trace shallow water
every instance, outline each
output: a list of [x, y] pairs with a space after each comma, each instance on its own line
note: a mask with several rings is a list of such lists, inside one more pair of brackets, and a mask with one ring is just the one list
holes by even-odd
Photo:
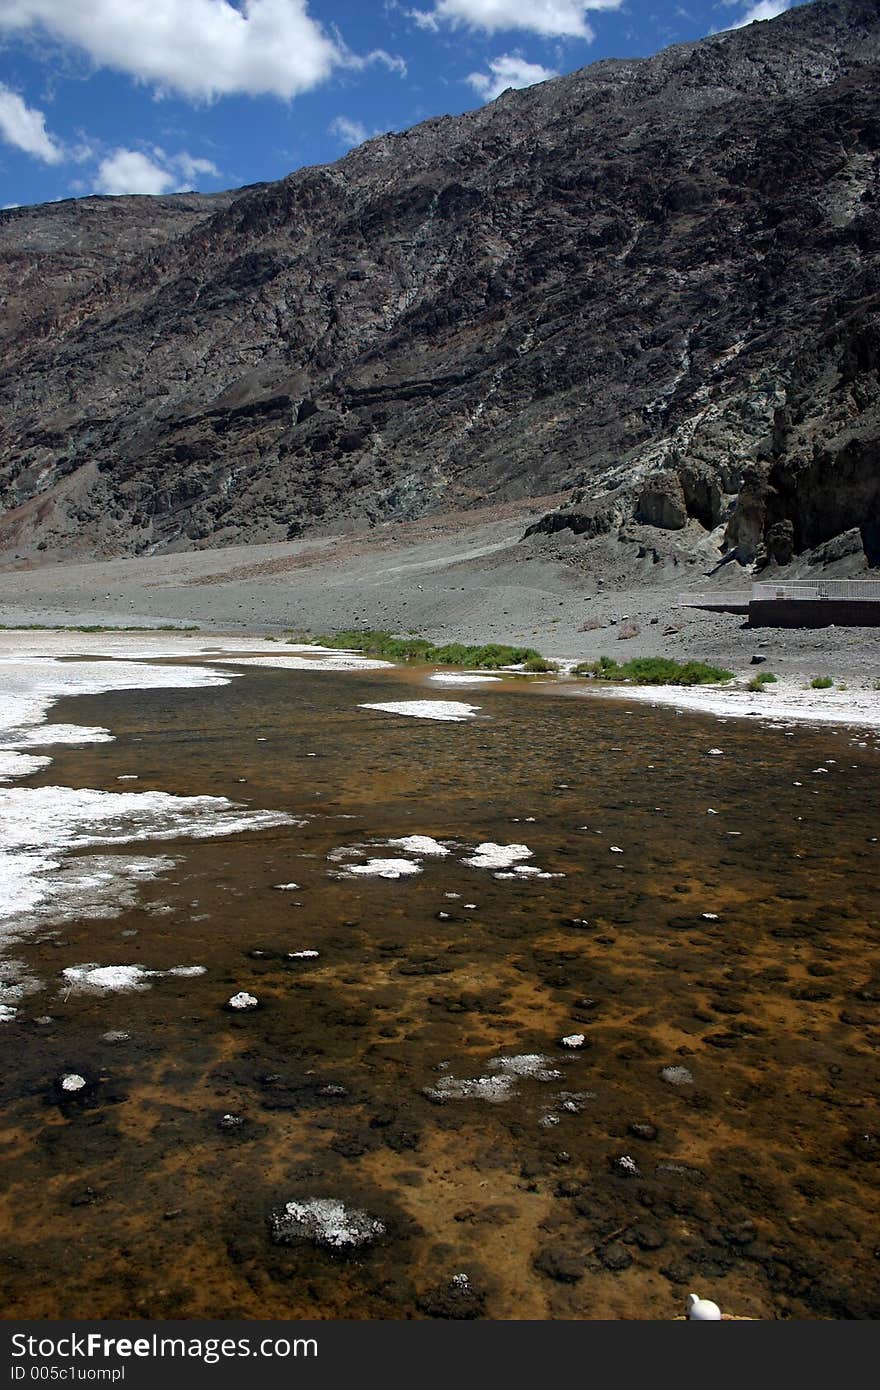
[[[3, 1028], [0, 1277], [5, 1317], [674, 1317], [692, 1289], [737, 1314], [778, 1317], [879, 1316], [880, 1252], [876, 1230], [880, 968], [878, 954], [880, 760], [875, 739], [846, 731], [789, 731], [557, 695], [556, 686], [483, 685], [462, 697], [482, 707], [475, 721], [439, 724], [358, 707], [433, 696], [413, 673], [290, 673], [261, 669], [218, 689], [125, 692], [60, 701], [51, 719], [110, 728], [116, 742], [50, 750], [56, 761], [25, 784], [219, 795], [305, 821], [222, 839], [156, 845], [177, 861], [113, 919], [71, 921], [15, 945], [15, 954], [44, 985]], [[334, 1198], [381, 1221], [384, 1233], [354, 1254], [271, 1240], [269, 1216], [290, 1201]], [[61, 972], [82, 965], [205, 966], [204, 975], [155, 975], [141, 993], [79, 993]], [[414, 858], [388, 840], [432, 836], [451, 852], [419, 856], [422, 872], [397, 879], [337, 875], [369, 858]], [[528, 845], [531, 865], [560, 876], [502, 878], [462, 862], [483, 842]], [[547, 1060], [516, 1076], [492, 1060], [536, 1054]], [[239, 990], [255, 995], [262, 1007], [237, 1015], [222, 1007]], [[82, 1075], [85, 1088], [62, 1091], [63, 1075]], [[559, 1039], [580, 1033], [585, 1046], [567, 1050]], [[501, 1076], [508, 1085], [454, 1086]], [[360, 856], [327, 858], [358, 845]]]

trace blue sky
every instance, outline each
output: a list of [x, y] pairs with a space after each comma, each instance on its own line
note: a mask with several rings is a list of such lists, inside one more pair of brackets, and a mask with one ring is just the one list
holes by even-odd
[[492, 99], [507, 86], [520, 87], [608, 56], [644, 56], [665, 46], [782, 12], [788, 0], [471, 0], [0, 0], [0, 207], [92, 194], [160, 193], [192, 188], [208, 191], [278, 178], [301, 166], [332, 161], [371, 134], [406, 128], [429, 116], [460, 112]]

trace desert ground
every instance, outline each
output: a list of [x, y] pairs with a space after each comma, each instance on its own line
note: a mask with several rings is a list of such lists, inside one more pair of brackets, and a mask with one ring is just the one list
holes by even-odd
[[[689, 590], [747, 598], [751, 575], [728, 565], [722, 580], [711, 574], [712, 566], [669, 547], [662, 559], [639, 557], [635, 547], [587, 545], [569, 532], [521, 539], [527, 526], [547, 509], [548, 498], [289, 542], [57, 565], [8, 562], [0, 575], [0, 624], [6, 627], [186, 627], [205, 637], [246, 634], [255, 638], [318, 635], [348, 628], [379, 628], [446, 641], [500, 641], [534, 646], [546, 656], [570, 664], [608, 654], [621, 661], [646, 654], [698, 659], [733, 670], [738, 680], [728, 691], [644, 690], [638, 696], [698, 709], [873, 724], [880, 723], [880, 628], [830, 628], [799, 630], [752, 628], [742, 613], [708, 611], [680, 605]], [[764, 658], [761, 669], [777, 674], [778, 685], [759, 696], [744, 692], [754, 658]], [[805, 690], [812, 677], [830, 675], [835, 688], [824, 692]]]

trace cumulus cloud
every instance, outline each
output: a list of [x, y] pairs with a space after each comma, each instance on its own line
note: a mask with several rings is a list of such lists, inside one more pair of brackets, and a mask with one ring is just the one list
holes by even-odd
[[335, 66], [348, 62], [343, 48], [309, 14], [306, 0], [217, 0], [75, 0], [2, 0], [0, 7], [0, 32], [49, 36], [86, 52], [95, 64], [123, 72], [162, 91], [173, 91], [194, 100], [209, 100], [232, 93], [269, 94], [288, 99], [314, 87], [327, 78]]
[[539, 64], [529, 62], [515, 54], [503, 54], [489, 62], [489, 74], [477, 72], [471, 73], [466, 80], [486, 101], [492, 101], [509, 88], [521, 89], [559, 75], [556, 71], [546, 68]]
[[623, 0], [434, 0], [433, 9], [410, 11], [410, 16], [423, 28], [438, 29], [441, 23], [466, 27], [492, 33], [504, 30], [523, 30], [554, 38], [576, 38], [591, 42], [595, 35], [585, 16], [591, 11], [619, 9]]
[[94, 192], [112, 195], [135, 194], [158, 195], [190, 189], [201, 176], [219, 177], [219, 171], [211, 161], [192, 157], [186, 152], [168, 156], [160, 147], [152, 147], [150, 153], [119, 147], [100, 162], [93, 186]]
[[63, 158], [63, 149], [46, 129], [44, 113], [35, 108], [28, 107], [22, 97], [0, 82], [0, 139], [9, 144], [49, 164], [59, 164]]
[[731, 24], [729, 28], [740, 28], [757, 21], [762, 21], [772, 19], [783, 13], [790, 7], [794, 0], [759, 0], [739, 19]]
[[333, 120], [328, 128], [329, 133], [337, 137], [342, 145], [347, 148], [351, 148], [361, 144], [369, 138], [369, 133], [366, 127], [359, 121], [340, 115]]

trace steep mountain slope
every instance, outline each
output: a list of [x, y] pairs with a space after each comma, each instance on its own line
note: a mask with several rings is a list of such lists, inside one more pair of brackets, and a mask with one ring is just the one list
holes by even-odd
[[0, 292], [4, 297], [4, 364], [0, 380], [0, 549], [9, 554], [127, 553], [293, 536], [320, 522], [417, 516], [435, 509], [571, 490], [571, 502], [539, 525], [589, 536], [670, 539], [711, 559], [779, 560], [831, 543], [873, 562], [880, 557], [880, 8], [877, 0], [820, 0], [767, 22], [637, 61], [607, 61], [526, 91], [508, 93], [481, 110], [372, 140], [340, 162], [219, 198], [93, 199], [0, 213]]

